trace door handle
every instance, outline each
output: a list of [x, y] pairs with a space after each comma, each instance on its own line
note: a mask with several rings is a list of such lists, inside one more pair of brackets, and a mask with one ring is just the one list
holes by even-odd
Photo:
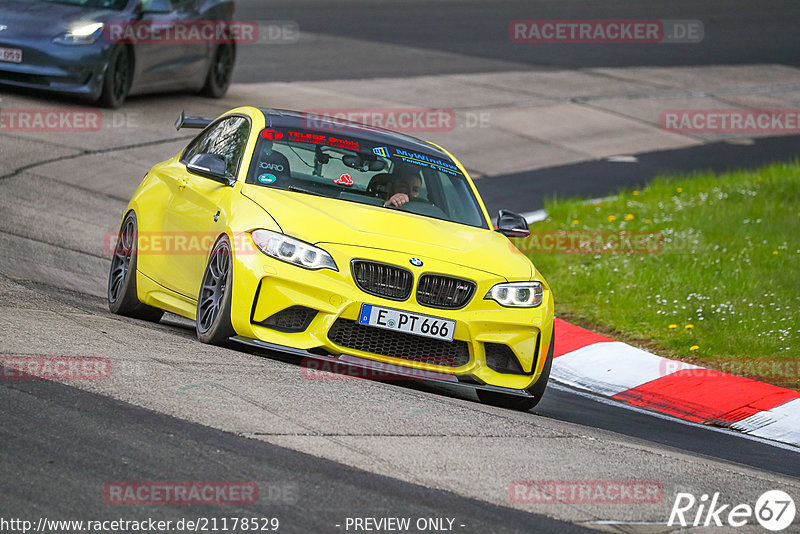
[[188, 178], [182, 178], [178, 180], [178, 189], [182, 191], [183, 190], [184, 190], [188, 182]]

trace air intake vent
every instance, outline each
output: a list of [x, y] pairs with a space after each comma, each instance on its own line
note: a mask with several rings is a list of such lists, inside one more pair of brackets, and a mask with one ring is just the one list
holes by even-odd
[[459, 367], [469, 362], [469, 350], [466, 342], [456, 340], [449, 342], [400, 332], [396, 332], [358, 324], [354, 321], [338, 318], [327, 335], [331, 341], [339, 346], [390, 357], [448, 367]]
[[496, 371], [502, 373], [522, 374], [524, 373], [514, 353], [510, 347], [504, 344], [490, 343], [485, 343], [484, 346], [486, 357], [487, 366]]
[[280, 331], [287, 332], [302, 332], [307, 328], [317, 313], [317, 311], [303, 306], [292, 306], [274, 314], [258, 324]]

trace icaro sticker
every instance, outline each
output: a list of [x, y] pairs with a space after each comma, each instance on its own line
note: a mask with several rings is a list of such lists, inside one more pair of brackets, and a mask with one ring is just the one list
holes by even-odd
[[274, 183], [277, 179], [275, 175], [271, 174], [261, 174], [258, 178], [259, 183], [269, 184]]
[[267, 162], [260, 162], [259, 164], [259, 168], [267, 170], [271, 170], [281, 172], [285, 171], [284, 170], [284, 166], [280, 164], [273, 163]]

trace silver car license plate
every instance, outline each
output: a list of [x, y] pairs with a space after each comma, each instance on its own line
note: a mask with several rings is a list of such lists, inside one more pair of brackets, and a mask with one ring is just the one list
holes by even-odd
[[22, 49], [4, 48], [0, 48], [0, 61], [16, 63], [22, 63]]

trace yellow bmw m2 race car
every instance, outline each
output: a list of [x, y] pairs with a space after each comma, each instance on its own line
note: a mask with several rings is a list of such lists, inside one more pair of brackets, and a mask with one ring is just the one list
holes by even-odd
[[472, 387], [483, 402], [518, 409], [531, 409], [544, 394], [553, 357], [554, 302], [549, 286], [534, 266], [508, 239], [530, 235], [523, 217], [501, 209], [495, 226], [464, 167], [441, 147], [409, 136], [359, 124], [283, 110], [239, 107], [215, 119], [180, 115], [177, 128], [203, 128], [181, 153], [149, 170], [128, 205], [115, 244], [108, 284], [108, 303], [113, 313], [157, 321], [165, 310], [196, 321], [197, 335], [202, 342], [223, 345], [235, 341], [353, 368]]

